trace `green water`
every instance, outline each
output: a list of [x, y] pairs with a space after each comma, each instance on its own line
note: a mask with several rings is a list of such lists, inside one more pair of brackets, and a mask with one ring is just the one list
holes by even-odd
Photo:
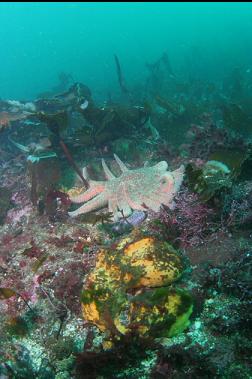
[[238, 66], [248, 70], [252, 67], [252, 5], [248, 3], [126, 3], [34, 3], [0, 3], [0, 37], [1, 43], [0, 98], [31, 99], [56, 85], [59, 72], [71, 73], [75, 81], [81, 81], [91, 88], [95, 98], [102, 100], [107, 97], [108, 92], [115, 93], [119, 90], [115, 71], [113, 53], [118, 55], [128, 83], [131, 87], [143, 81], [147, 74], [145, 63], [155, 61], [165, 50], [168, 54], [175, 73], [186, 73], [191, 72], [199, 77], [217, 79], [234, 67]]
[[0, 353], [0, 379], [205, 379], [252, 379], [252, 302], [252, 3], [34, 3], [0, 3]]

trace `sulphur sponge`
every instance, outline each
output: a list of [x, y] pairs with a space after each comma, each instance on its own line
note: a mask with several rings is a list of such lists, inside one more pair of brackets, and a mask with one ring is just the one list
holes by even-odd
[[128, 237], [109, 250], [100, 250], [95, 267], [86, 280], [82, 294], [82, 305], [83, 315], [86, 320], [94, 324], [101, 330], [113, 335], [120, 334], [124, 335], [133, 331], [144, 337], [172, 336], [183, 330], [188, 325], [190, 315], [192, 311], [192, 301], [190, 296], [186, 291], [171, 289], [170, 285], [176, 281], [181, 275], [183, 270], [181, 259], [173, 247], [166, 242], [158, 241], [151, 237], [147, 237], [135, 239]]

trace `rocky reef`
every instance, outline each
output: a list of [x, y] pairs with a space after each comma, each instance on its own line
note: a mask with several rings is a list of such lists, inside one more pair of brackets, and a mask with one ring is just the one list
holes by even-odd
[[[201, 82], [176, 76], [171, 68], [167, 55], [163, 54], [155, 63], [147, 65], [148, 79], [145, 86], [134, 89], [124, 83], [119, 58], [115, 58], [119, 84], [125, 98], [101, 104], [95, 101], [89, 88], [81, 83], [70, 83], [70, 76], [61, 76], [70, 86], [59, 93], [51, 91], [32, 101], [0, 100], [0, 309], [1, 315], [0, 338], [0, 377], [4, 379], [48, 378], [53, 379], [141, 378], [146, 379], [216, 378], [225, 379], [242, 377], [248, 379], [252, 376], [251, 312], [252, 198], [251, 132], [249, 128], [251, 118], [250, 97], [239, 97], [231, 75], [229, 87], [224, 91], [222, 83]], [[252, 88], [247, 81], [238, 87]], [[74, 202], [85, 204], [76, 210]]]

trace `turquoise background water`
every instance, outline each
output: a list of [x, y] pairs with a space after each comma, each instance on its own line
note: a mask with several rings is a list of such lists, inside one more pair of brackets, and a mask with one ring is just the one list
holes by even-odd
[[118, 91], [118, 86], [113, 55], [115, 53], [119, 56], [123, 71], [127, 81], [131, 85], [141, 82], [147, 74], [145, 63], [156, 61], [165, 50], [169, 55], [174, 71], [185, 74], [191, 70], [203, 77], [218, 78], [234, 67], [238, 66], [249, 70], [252, 66], [252, 4], [247, 3], [101, 3], [85, 3], [0, 3], [0, 35], [1, 45], [0, 98], [29, 99], [57, 84], [57, 74], [62, 71], [71, 73], [76, 81], [81, 81], [91, 87], [96, 98], [103, 99], [109, 92]]

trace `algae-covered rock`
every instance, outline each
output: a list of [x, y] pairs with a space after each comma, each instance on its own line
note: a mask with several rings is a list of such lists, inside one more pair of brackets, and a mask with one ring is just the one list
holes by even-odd
[[220, 162], [226, 166], [230, 171], [232, 178], [238, 178], [243, 170], [244, 163], [250, 160], [251, 158], [251, 152], [249, 149], [245, 150], [241, 150], [237, 149], [238, 150], [230, 149], [226, 149], [222, 148], [224, 149], [217, 150], [209, 156], [209, 158], [212, 162], [212, 160]]
[[191, 296], [185, 291], [178, 289], [171, 289], [168, 287], [161, 287], [149, 291], [144, 290], [144, 291], [132, 299], [130, 309], [130, 324], [134, 326], [134, 330], [138, 332], [140, 336], [153, 336], [154, 338], [165, 337], [172, 337], [183, 331], [189, 324], [189, 318], [193, 309]]
[[[165, 242], [160, 242], [150, 237], [143, 238], [126, 246], [123, 252], [122, 260], [133, 269], [138, 268], [141, 270], [141, 274], [133, 285], [137, 288], [146, 286], [151, 287], [165, 286], [175, 281], [181, 275], [182, 269], [182, 265], [181, 260], [172, 246]], [[133, 274], [129, 273], [127, 274], [124, 280], [129, 281], [134, 281]]]
[[110, 335], [125, 335], [133, 332], [142, 337], [153, 337], [172, 336], [183, 330], [188, 324], [188, 320], [192, 310], [192, 301], [190, 295], [184, 291], [172, 289], [168, 286], [179, 278], [183, 269], [181, 259], [173, 247], [165, 242], [158, 241], [151, 237], [139, 238], [135, 240], [129, 237], [122, 240], [112, 249], [99, 251], [96, 266], [87, 278], [82, 295], [82, 303], [83, 315], [86, 320], [96, 325], [101, 331], [106, 332]]
[[187, 165], [186, 172], [188, 180], [188, 185], [191, 190], [199, 194], [201, 201], [206, 202], [215, 196], [216, 193], [226, 188], [230, 188], [232, 183], [232, 172], [230, 168], [224, 163], [220, 161], [214, 160], [208, 160], [202, 168], [199, 168], [191, 164]]
[[213, 198], [214, 196], [222, 191], [232, 187], [233, 181], [237, 180], [237, 178], [245, 180], [250, 178], [252, 173], [251, 166], [251, 148], [243, 149], [238, 149], [221, 148], [215, 150], [215, 152], [209, 155], [209, 159], [201, 168], [193, 164], [188, 164], [186, 168], [187, 181], [189, 189], [199, 194], [201, 201], [206, 202]]
[[[140, 288], [145, 286], [152, 287], [164, 286], [169, 284], [178, 279], [182, 271], [182, 265], [181, 260], [172, 246], [165, 242], [160, 242], [151, 237], [146, 237], [127, 244], [123, 246], [127, 239], [125, 239], [113, 250], [106, 251], [102, 250], [99, 254], [97, 259], [96, 268], [90, 275], [89, 280], [96, 282], [102, 279], [102, 283], [106, 283], [109, 277], [109, 280], [120, 281], [120, 285], [123, 285], [127, 288]], [[103, 272], [105, 273], [103, 279], [101, 276]]]
[[1, 187], [0, 188], [0, 224], [2, 224], [3, 223], [8, 210], [11, 206], [11, 193], [7, 188]]

